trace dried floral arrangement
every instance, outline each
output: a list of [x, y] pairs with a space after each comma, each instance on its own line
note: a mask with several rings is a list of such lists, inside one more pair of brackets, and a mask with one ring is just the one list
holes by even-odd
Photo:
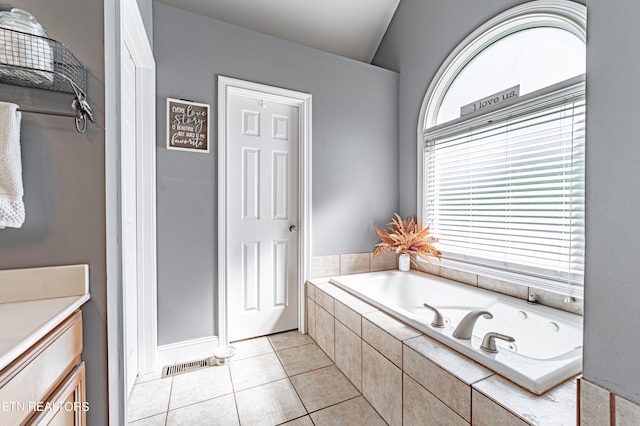
[[[441, 252], [432, 245], [439, 241], [430, 234], [430, 226], [419, 229], [415, 217], [408, 217], [404, 220], [396, 213], [394, 213], [395, 217], [387, 225], [387, 230], [381, 230], [374, 225], [374, 229], [381, 239], [380, 243], [376, 244], [373, 253], [374, 258], [387, 252], [394, 251], [398, 254], [405, 254], [414, 255], [422, 258], [432, 264], [430, 256], [440, 259]], [[415, 262], [413, 258], [410, 261]]]

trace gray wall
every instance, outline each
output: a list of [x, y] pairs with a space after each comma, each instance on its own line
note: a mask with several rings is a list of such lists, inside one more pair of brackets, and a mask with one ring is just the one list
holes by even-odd
[[153, 27], [152, 0], [137, 0], [137, 4], [143, 21], [146, 33], [150, 43], [151, 47], [153, 47]]
[[166, 97], [182, 98], [211, 104], [213, 116], [217, 115], [216, 76], [221, 75], [243, 79], [309, 93], [313, 96], [313, 149], [312, 252], [313, 256], [371, 251], [377, 239], [371, 226], [385, 224], [397, 208], [397, 91], [398, 75], [393, 72], [319, 51], [173, 8], [156, 2], [153, 6], [154, 20], [154, 53], [157, 64], [158, 126], [158, 297], [159, 345], [214, 335], [216, 280], [216, 196], [217, 148], [215, 143], [216, 125], [212, 126], [212, 153], [202, 154], [166, 150]]
[[637, 264], [640, 251], [640, 229], [637, 225], [640, 208], [640, 108], [637, 101], [640, 96], [640, 58], [638, 44], [639, 35], [640, 3], [635, 0], [621, 0], [614, 2], [588, 1], [587, 83], [588, 93], [587, 99], [586, 234], [585, 334], [584, 367], [585, 378], [635, 402], [640, 404], [640, 369], [638, 365], [640, 350], [640, 269]]
[[[94, 425], [106, 424], [107, 414], [106, 272], [105, 251], [105, 156], [103, 10], [103, 0], [20, 0], [11, 4], [33, 13], [49, 32], [51, 37], [65, 43], [88, 69], [88, 99], [97, 121], [96, 125], [90, 125], [85, 135], [76, 133], [72, 119], [30, 114], [23, 114], [21, 130], [21, 146], [25, 194], [26, 220], [22, 228], [0, 230], [0, 269], [20, 268], [83, 263], [89, 264], [91, 300], [83, 307], [84, 335], [83, 359], [87, 367], [87, 397], [89, 402], [88, 423]], [[0, 100], [14, 102], [25, 108], [47, 109], [69, 112], [72, 95], [0, 84]]]
[[440, 66], [455, 47], [477, 28], [497, 14], [526, 1], [522, 0], [485, 0], [481, 1], [467, 0], [402, 0], [374, 58], [373, 64], [397, 71], [401, 73], [399, 94], [399, 183], [399, 207], [402, 215], [416, 214], [417, 168], [416, 150], [418, 121], [421, 105], [430, 82]]
[[[639, 109], [635, 100], [640, 97], [638, 41], [640, 33], [637, 23], [640, 13], [640, 4], [635, 0], [624, 0], [615, 2], [588, 1], [587, 85], [588, 89], [587, 142], [586, 270], [584, 332], [584, 375], [587, 379], [640, 404], [640, 372], [637, 361], [640, 350], [640, 310], [636, 304], [640, 299], [640, 269], [635, 265], [640, 248], [640, 232], [635, 225], [640, 204], [640, 145], [637, 140], [640, 130]], [[500, 12], [523, 2], [510, 0], [475, 1], [471, 0], [440, 1], [403, 0], [372, 63], [401, 72], [399, 101], [400, 209], [405, 214], [416, 212], [415, 158], [417, 122], [421, 104], [428, 86], [438, 68], [455, 46], [477, 27]]]

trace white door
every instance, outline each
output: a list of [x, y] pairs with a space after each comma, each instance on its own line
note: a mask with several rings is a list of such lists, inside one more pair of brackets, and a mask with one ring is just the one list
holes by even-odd
[[228, 341], [234, 341], [298, 328], [298, 194], [299, 106], [262, 98], [260, 92], [246, 90], [241, 93], [233, 93], [227, 98], [226, 149], [228, 156], [226, 169], [227, 219], [226, 273]]
[[136, 66], [127, 47], [124, 43], [121, 55], [121, 135], [120, 151], [121, 155], [121, 189], [122, 259], [124, 331], [124, 346], [126, 357], [125, 373], [126, 377], [127, 395], [131, 392], [138, 370], [138, 293], [137, 230], [137, 164], [136, 153], [137, 149], [136, 124]]

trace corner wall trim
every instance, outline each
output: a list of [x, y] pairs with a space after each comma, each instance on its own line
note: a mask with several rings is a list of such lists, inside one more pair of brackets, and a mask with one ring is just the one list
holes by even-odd
[[195, 360], [212, 356], [214, 351], [218, 346], [218, 336], [208, 337], [184, 341], [158, 346], [157, 355], [157, 366], [160, 367], [177, 363]]

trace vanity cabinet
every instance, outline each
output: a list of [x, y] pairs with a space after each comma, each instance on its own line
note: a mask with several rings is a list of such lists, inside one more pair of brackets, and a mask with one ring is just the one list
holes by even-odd
[[[17, 358], [0, 372], [0, 426], [21, 425], [85, 425], [87, 405], [85, 395], [85, 367], [80, 358], [82, 350], [82, 318], [80, 310], [76, 310], [50, 332]], [[9, 323], [4, 327], [12, 327]]]

